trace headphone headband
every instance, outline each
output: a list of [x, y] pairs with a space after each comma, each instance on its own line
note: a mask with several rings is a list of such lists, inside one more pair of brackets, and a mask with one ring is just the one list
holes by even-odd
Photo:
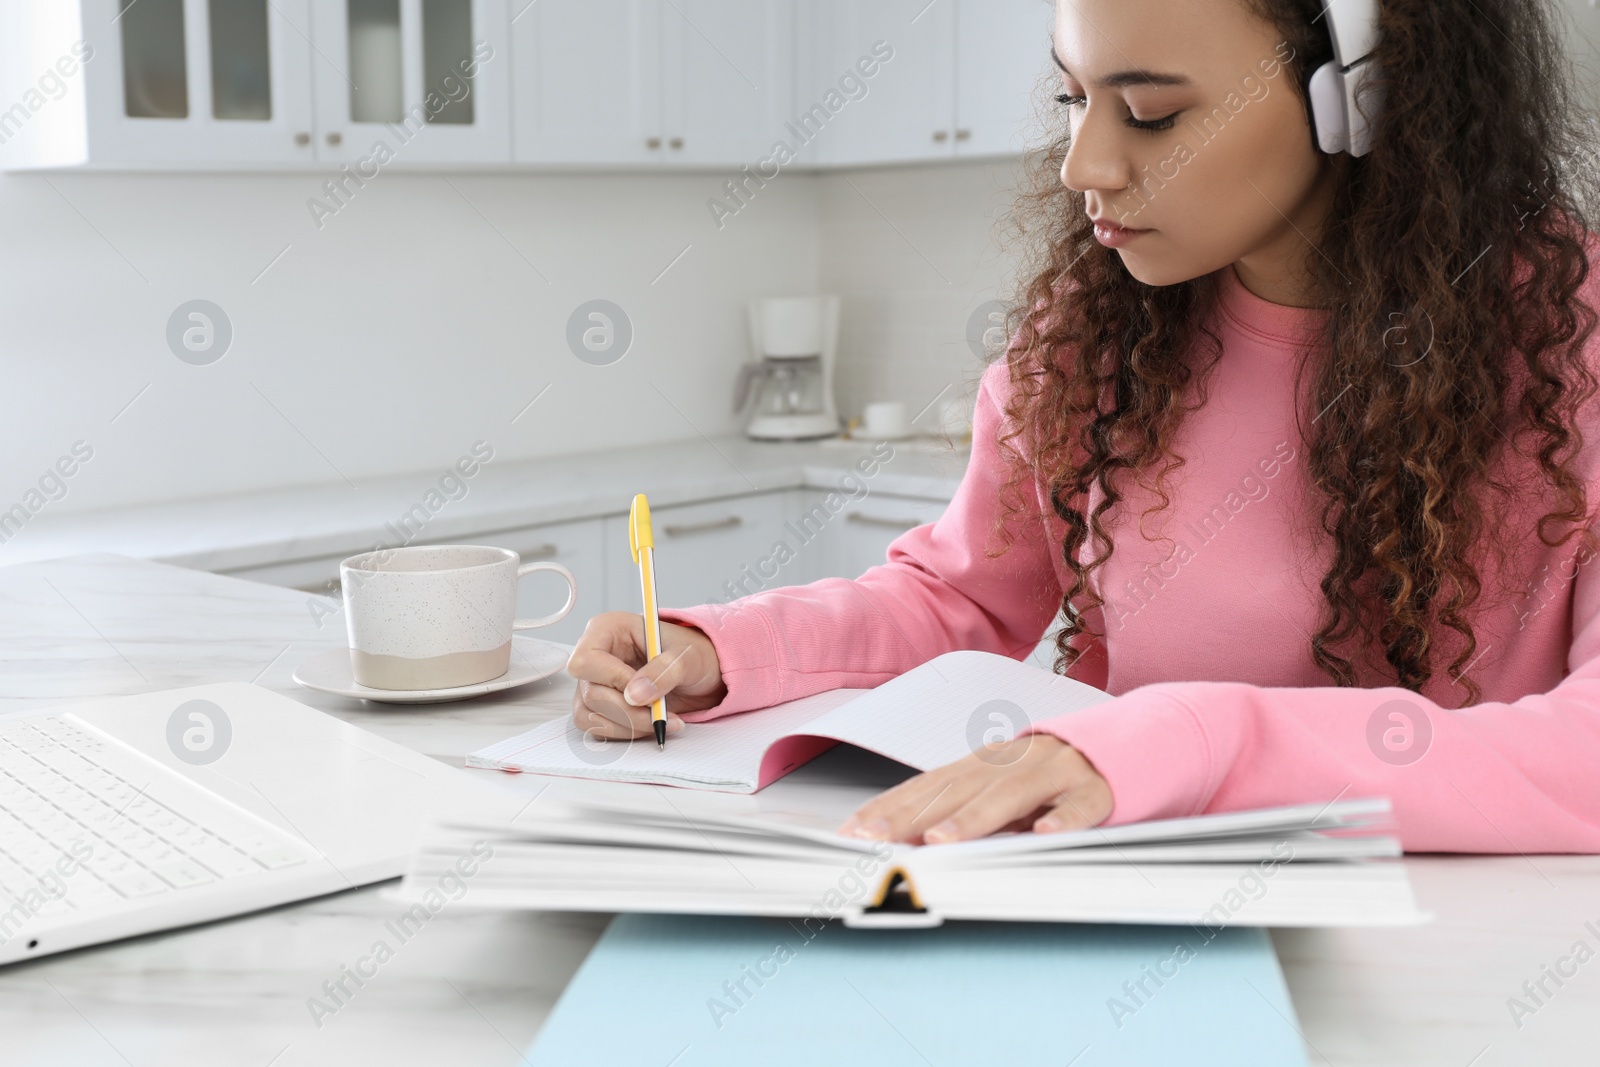
[[1324, 13], [1340, 67], [1347, 70], [1370, 54], [1376, 46], [1379, 38], [1378, 7], [1377, 0], [1325, 0]]
[[[1376, 70], [1369, 58], [1380, 37], [1378, 0], [1324, 0], [1323, 12], [1336, 57], [1316, 70], [1307, 87], [1319, 148], [1329, 155], [1346, 150], [1354, 157], [1369, 153], [1378, 115], [1375, 109], [1370, 116], [1358, 107], [1357, 98]], [[1382, 106], [1382, 90], [1378, 88], [1367, 92], [1364, 97], [1368, 108], [1376, 109]]]

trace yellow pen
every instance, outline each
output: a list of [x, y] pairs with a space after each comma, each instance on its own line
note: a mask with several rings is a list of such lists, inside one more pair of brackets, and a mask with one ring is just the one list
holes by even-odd
[[[629, 540], [631, 553], [640, 570], [646, 643], [646, 663], [661, 654], [662, 640], [655, 581], [653, 533], [648, 502], [645, 494], [638, 494], [633, 498], [629, 519]], [[666, 733], [666, 701], [664, 695], [651, 704], [653, 733], [659, 748], [664, 749]]]

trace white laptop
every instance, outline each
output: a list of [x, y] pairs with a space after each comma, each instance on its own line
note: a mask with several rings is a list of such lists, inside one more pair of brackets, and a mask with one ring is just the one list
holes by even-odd
[[445, 810], [513, 814], [526, 799], [486, 785], [467, 772], [414, 752], [256, 685], [225, 683], [82, 703], [27, 717], [0, 720], [0, 964], [137, 934], [223, 918], [400, 876], [426, 819]]

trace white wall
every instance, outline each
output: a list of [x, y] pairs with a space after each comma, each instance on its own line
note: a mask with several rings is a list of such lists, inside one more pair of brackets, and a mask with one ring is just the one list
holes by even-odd
[[[318, 229], [307, 207], [324, 175], [0, 175], [0, 510], [18, 500], [80, 438], [96, 452], [51, 511], [80, 510], [427, 469], [451, 462], [481, 437], [508, 459], [733, 431], [731, 380], [747, 353], [742, 302], [752, 296], [835, 290], [845, 295], [839, 398], [847, 414], [874, 397], [902, 398], [918, 410], [946, 383], [966, 381], [979, 365], [963, 341], [970, 310], [995, 294], [1006, 269], [991, 232], [1013, 164], [905, 166], [825, 175], [788, 173], [718, 231], [704, 205], [725, 174], [380, 175]], [[637, 334], [629, 355], [609, 368], [581, 363], [564, 337], [571, 310], [594, 297], [614, 300], [630, 314]], [[167, 348], [166, 323], [177, 305], [200, 297], [223, 307], [235, 330], [228, 354], [209, 367], [184, 364]], [[547, 384], [551, 390], [513, 426], [511, 421]]]
[[844, 294], [838, 395], [843, 412], [854, 416], [871, 400], [901, 400], [914, 416], [949, 386], [948, 398], [969, 397], [983, 365], [967, 343], [968, 320], [981, 305], [1001, 295], [1011, 283], [1017, 255], [1000, 244], [1005, 231], [996, 225], [1022, 180], [1021, 163], [987, 161], [826, 173], [821, 179], [821, 288]]
[[[451, 462], [482, 437], [506, 459], [731, 431], [732, 376], [748, 353], [742, 303], [751, 296], [815, 291], [818, 272], [817, 179], [788, 175], [718, 232], [704, 206], [726, 175], [379, 175], [318, 229], [307, 207], [324, 175], [56, 174], [0, 175], [0, 509], [12, 504], [80, 437], [96, 451], [52, 512], [125, 504], [427, 469]], [[609, 368], [582, 364], [566, 346], [566, 322], [576, 305], [596, 297], [612, 300], [629, 312], [637, 334], [628, 356]], [[231, 319], [235, 337], [225, 357], [208, 367], [185, 364], [166, 345], [167, 320], [177, 306], [196, 297], [216, 302]], [[510, 420], [548, 384], [551, 390], [513, 426]]]

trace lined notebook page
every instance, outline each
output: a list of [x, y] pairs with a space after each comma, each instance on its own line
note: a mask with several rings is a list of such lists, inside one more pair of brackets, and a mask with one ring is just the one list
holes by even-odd
[[590, 739], [574, 725], [569, 715], [470, 754], [466, 765], [607, 780], [693, 786], [742, 792], [756, 791], [761, 762], [769, 746], [788, 735], [810, 733], [809, 727], [825, 713], [869, 691], [841, 688], [766, 709], [738, 714], [700, 724], [688, 723], [685, 730], [669, 738], [664, 751], [650, 739], [627, 742]]
[[468, 755], [467, 765], [588, 778], [755, 792], [763, 757], [772, 745], [791, 735], [809, 734], [848, 742], [924, 771], [954, 761], [990, 742], [1012, 738], [1030, 723], [1112, 699], [1100, 690], [1002, 656], [976, 651], [957, 651], [940, 656], [872, 690], [838, 689], [768, 708], [689, 725], [661, 750], [651, 741], [611, 742], [589, 739], [566, 716]]
[[1112, 699], [1110, 694], [1085, 684], [1000, 655], [977, 651], [958, 651], [944, 654], [870, 691], [810, 724], [810, 732], [855, 744], [924, 771], [955, 761], [995, 741], [1010, 740], [1030, 724]]

